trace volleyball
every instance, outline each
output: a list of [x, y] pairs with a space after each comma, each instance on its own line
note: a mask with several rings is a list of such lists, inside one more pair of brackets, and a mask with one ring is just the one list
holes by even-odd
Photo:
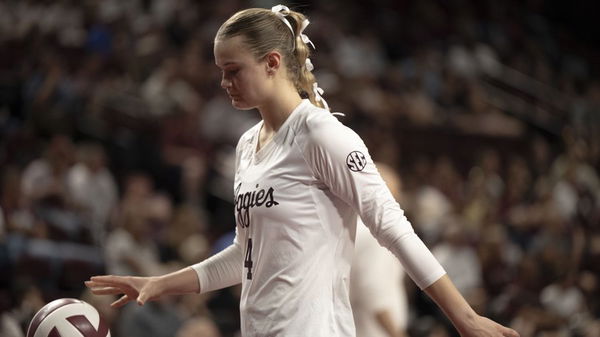
[[67, 298], [61, 298], [53, 301], [47, 304], [37, 312], [30, 323], [27, 333], [27, 337], [110, 337], [110, 332], [108, 326], [94, 307], [86, 302], [77, 299]]

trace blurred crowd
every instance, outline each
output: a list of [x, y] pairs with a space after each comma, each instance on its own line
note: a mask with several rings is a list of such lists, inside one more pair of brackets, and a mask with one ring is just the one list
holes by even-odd
[[[318, 48], [312, 57], [317, 78], [333, 111], [345, 112], [341, 120], [362, 136], [376, 160], [392, 166], [403, 177], [405, 198], [401, 203], [413, 225], [476, 311], [517, 329], [523, 337], [600, 337], [600, 84], [592, 33], [578, 30], [593, 17], [574, 1], [570, 12], [547, 1], [403, 1], [377, 0], [368, 2], [312, 1], [290, 3], [291, 8], [306, 13], [312, 21], [306, 32]], [[61, 297], [79, 297], [93, 304], [110, 323], [113, 336], [236, 337], [239, 328], [238, 287], [209, 294], [166, 298], [142, 307], [131, 305], [117, 311], [107, 305], [114, 299], [90, 295], [82, 281], [95, 274], [158, 275], [202, 260], [230, 244], [233, 230], [233, 155], [238, 136], [258, 121], [258, 113], [235, 111], [219, 87], [220, 75], [212, 60], [212, 40], [220, 24], [238, 9], [252, 6], [269, 8], [274, 2], [230, 0], [202, 2], [188, 0], [2, 0], [0, 10], [0, 336], [22, 337], [30, 318], [48, 301]], [[456, 335], [435, 306], [409, 281], [407, 285], [410, 308], [408, 334], [412, 337], [443, 337]]]

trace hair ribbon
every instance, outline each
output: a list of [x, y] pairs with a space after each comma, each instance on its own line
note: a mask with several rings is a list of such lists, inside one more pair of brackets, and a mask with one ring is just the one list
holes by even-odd
[[[292, 26], [286, 17], [289, 15], [290, 9], [286, 6], [280, 4], [272, 7], [271, 11], [278, 16], [281, 21], [290, 29], [295, 40], [296, 35]], [[313, 93], [317, 102], [321, 102], [325, 109], [329, 110], [329, 106], [325, 100], [322, 96], [324, 94], [324, 90], [318, 86], [318, 82], [313, 82]], [[303, 42], [307, 45], [311, 45], [313, 49], [317, 49], [314, 44], [307, 35], [303, 33], [306, 28], [310, 23], [309, 19], [304, 19], [301, 25], [300, 30], [300, 36]], [[308, 57], [305, 62], [305, 66], [308, 71], [311, 72], [314, 70], [314, 66]], [[338, 112], [333, 114], [339, 114]], [[294, 47], [295, 49], [295, 42]]]
[[290, 23], [286, 18], [286, 17], [290, 11], [290, 9], [286, 6], [280, 4], [280, 5], [273, 6], [271, 9], [272, 12], [277, 15], [280, 19], [290, 30], [293, 36], [295, 36], [295, 33], [293, 28]]

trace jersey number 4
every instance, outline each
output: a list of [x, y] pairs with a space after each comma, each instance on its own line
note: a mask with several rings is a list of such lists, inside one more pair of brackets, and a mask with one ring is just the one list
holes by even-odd
[[252, 268], [253, 264], [252, 257], [252, 240], [250, 237], [247, 242], [247, 247], [244, 262], [244, 267], [248, 269], [246, 278], [249, 280], [253, 279], [252, 278]]

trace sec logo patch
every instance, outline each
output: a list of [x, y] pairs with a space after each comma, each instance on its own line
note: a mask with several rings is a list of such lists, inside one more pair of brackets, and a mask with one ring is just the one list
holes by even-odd
[[365, 168], [367, 163], [365, 155], [359, 151], [353, 151], [347, 156], [346, 161], [347, 167], [352, 171], [357, 172], [361, 171]]

